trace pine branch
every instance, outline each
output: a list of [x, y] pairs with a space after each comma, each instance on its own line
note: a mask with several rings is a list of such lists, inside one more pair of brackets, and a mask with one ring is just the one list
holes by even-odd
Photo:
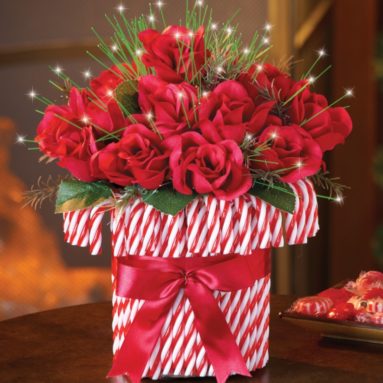
[[30, 190], [24, 193], [24, 203], [23, 207], [30, 206], [36, 210], [41, 207], [44, 202], [48, 201], [53, 202], [56, 197], [57, 191], [60, 184], [62, 180], [70, 178], [67, 176], [60, 176], [55, 178], [50, 175], [46, 180], [43, 180], [42, 177], [39, 177], [36, 184], [32, 186]]
[[340, 178], [338, 177], [330, 177], [330, 173], [327, 171], [320, 171], [320, 172], [310, 177], [314, 184], [319, 187], [323, 190], [329, 193], [329, 196], [332, 197], [342, 196], [345, 189], [349, 189], [349, 187], [338, 182]]

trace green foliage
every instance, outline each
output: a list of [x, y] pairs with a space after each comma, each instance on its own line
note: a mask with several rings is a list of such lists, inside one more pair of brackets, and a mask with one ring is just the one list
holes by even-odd
[[64, 180], [60, 183], [57, 193], [56, 202], [56, 213], [60, 213], [77, 210], [96, 205], [104, 200], [105, 200], [113, 196], [112, 192], [109, 186], [101, 182], [93, 182], [87, 183], [72, 179]]
[[132, 82], [134, 81], [125, 81], [119, 85], [116, 89], [115, 94], [116, 99], [121, 106], [123, 110], [130, 114], [139, 113], [140, 109], [138, 103], [138, 95], [136, 89], [137, 85]]
[[166, 187], [153, 191], [143, 191], [142, 194], [143, 201], [152, 206], [156, 209], [166, 214], [173, 215], [173, 216], [186, 207], [190, 202], [194, 200], [197, 196], [196, 194], [189, 195], [185, 195], [177, 192], [170, 188]]
[[279, 182], [267, 183], [260, 181], [255, 180], [253, 186], [248, 193], [257, 197], [277, 208], [285, 211], [289, 213], [293, 213], [295, 208], [295, 201], [296, 197], [294, 192], [288, 184]]

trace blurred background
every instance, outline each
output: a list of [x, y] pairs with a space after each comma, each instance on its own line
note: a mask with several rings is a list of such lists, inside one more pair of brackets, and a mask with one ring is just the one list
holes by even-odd
[[[2, 89], [0, 107], [0, 320], [27, 313], [62, 306], [110, 299], [110, 251], [105, 237], [103, 256], [88, 256], [87, 251], [66, 245], [63, 240], [61, 216], [53, 214], [53, 203], [46, 203], [39, 212], [23, 206], [23, 194], [41, 175], [44, 179], [61, 171], [54, 165], [43, 165], [38, 163], [39, 154], [15, 143], [17, 134], [33, 138], [40, 117], [34, 110], [42, 107], [35, 100], [33, 104], [27, 95], [32, 89], [36, 92], [57, 100], [57, 94], [47, 82], [53, 76], [47, 67], [58, 65], [75, 80], [85, 84], [84, 73], [96, 74], [103, 69], [86, 55], [85, 51], [97, 52], [95, 38], [90, 28], [94, 26], [101, 35], [106, 36], [111, 33], [104, 15], [117, 12], [116, 7], [123, 3], [127, 17], [148, 14], [147, 1], [125, 0], [121, 3], [103, 0], [0, 0], [0, 82]], [[317, 50], [324, 48], [327, 52], [317, 72], [331, 64], [333, 69], [315, 84], [315, 89], [333, 100], [344, 93], [344, 88], [354, 87], [356, 98], [347, 100], [354, 123], [354, 130], [346, 145], [336, 149], [327, 159], [332, 175], [339, 176], [350, 189], [346, 191], [344, 207], [325, 201], [320, 202], [320, 234], [307, 245], [277, 250], [273, 257], [273, 292], [302, 295], [314, 293], [344, 279], [353, 278], [362, 270], [383, 269], [383, 203], [383, 153], [379, 148], [383, 139], [382, 116], [379, 112], [383, 106], [383, 30], [383, 3], [376, 0], [222, 0], [204, 0], [214, 9], [214, 19], [218, 22], [226, 20], [239, 8], [237, 19], [245, 41], [255, 29], [262, 29], [267, 21], [271, 24], [272, 63], [285, 63], [290, 60], [292, 74], [299, 77], [317, 57]], [[184, 12], [185, 0], [165, 0], [165, 9], [169, 22], [176, 23]]]

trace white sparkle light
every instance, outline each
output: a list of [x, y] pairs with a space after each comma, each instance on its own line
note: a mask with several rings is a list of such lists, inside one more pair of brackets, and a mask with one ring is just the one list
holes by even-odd
[[138, 57], [141, 57], [143, 53], [143, 50], [141, 49], [137, 49], [136, 52], [135, 52]]
[[110, 89], [106, 91], [107, 96], [109, 97], [113, 97], [114, 95], [114, 94], [113, 90]]
[[249, 133], [246, 133], [245, 138], [246, 141], [251, 141], [253, 139], [253, 135]]
[[153, 14], [150, 14], [149, 16], [148, 14], [148, 18], [149, 22], [154, 23], [156, 20], [154, 15]]
[[351, 88], [347, 89], [345, 89], [345, 96], [348, 97], [353, 97], [354, 95], [354, 90]]
[[319, 57], [323, 57], [327, 55], [326, 51], [322, 48], [323, 49], [318, 50], [318, 52], [317, 52]]
[[111, 49], [114, 53], [115, 52], [119, 49], [118, 48], [117, 44], [113, 44], [111, 47]]
[[31, 98], [32, 102], [34, 99], [37, 95], [37, 94], [33, 88], [32, 88], [30, 92], [26, 95]]
[[124, 5], [123, 4], [119, 4], [121, 5], [118, 5], [116, 9], [119, 11], [117, 12], [123, 13], [126, 9]]
[[270, 23], [266, 23], [264, 26], [264, 30], [268, 32], [270, 32], [272, 28], [272, 25]]
[[177, 97], [180, 99], [182, 99], [184, 96], [182, 92], [181, 91], [177, 93]]
[[226, 28], [226, 32], [229, 36], [230, 35], [233, 33], [233, 28], [229, 26], [229, 27]]
[[307, 80], [309, 84], [313, 84], [316, 80], [317, 79], [313, 76], [311, 76], [307, 78]]
[[275, 132], [274, 131], [271, 135], [272, 140], [273, 139], [276, 139], [278, 136], [279, 135]]
[[217, 30], [218, 28], [218, 24], [216, 23], [212, 23], [211, 26], [212, 31], [213, 30]]
[[21, 135], [18, 135], [16, 139], [16, 142], [21, 144], [25, 143], [25, 137]]
[[191, 39], [194, 35], [193, 31], [189, 31], [188, 34], [188, 35]]
[[246, 55], [248, 55], [250, 53], [250, 49], [246, 47], [246, 48], [243, 49], [243, 53]]
[[156, 2], [156, 6], [159, 8], [163, 7], [164, 5], [163, 1], [160, 0]]
[[147, 120], [151, 121], [153, 118], [153, 114], [150, 112], [149, 111], [146, 115]]
[[224, 72], [224, 68], [222, 66], [218, 66], [216, 69], [216, 72], [219, 73], [219, 74]]
[[339, 195], [336, 196], [335, 201], [336, 202], [340, 204], [343, 203], [343, 196], [339, 194]]
[[203, 91], [202, 93], [202, 97], [206, 98], [207, 96], [208, 98], [209, 92], [207, 91]]
[[87, 116], [83, 116], [82, 121], [84, 124], [88, 124], [90, 121], [89, 117]]
[[63, 70], [60, 66], [56, 66], [54, 69], [54, 73], [58, 74], [62, 73], [62, 69]]
[[301, 168], [303, 165], [302, 161], [298, 160], [300, 161], [297, 161], [296, 166], [297, 168]]
[[267, 37], [263, 37], [262, 41], [264, 45], [268, 45], [270, 43], [270, 39]]
[[178, 39], [181, 37], [181, 33], [177, 31], [178, 32], [175, 32], [174, 36], [177, 40]]
[[202, 7], [204, 3], [203, 0], [197, 0], [196, 3], [197, 6]]
[[88, 78], [92, 77], [92, 72], [91, 74], [90, 70], [87, 70], [83, 72], [84, 77], [87, 79], [90, 79]]
[[261, 72], [263, 69], [264, 68], [262, 64], [258, 64], [256, 67], [257, 72]]

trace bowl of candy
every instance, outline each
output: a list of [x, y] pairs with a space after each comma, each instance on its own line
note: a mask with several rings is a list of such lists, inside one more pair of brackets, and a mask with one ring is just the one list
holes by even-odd
[[294, 324], [308, 329], [320, 332], [324, 337], [353, 340], [377, 343], [383, 344], [383, 273], [378, 271], [370, 271], [366, 272], [361, 272], [357, 279], [343, 282], [335, 286], [321, 292], [317, 295], [299, 298], [285, 311], [279, 314], [281, 318]]

